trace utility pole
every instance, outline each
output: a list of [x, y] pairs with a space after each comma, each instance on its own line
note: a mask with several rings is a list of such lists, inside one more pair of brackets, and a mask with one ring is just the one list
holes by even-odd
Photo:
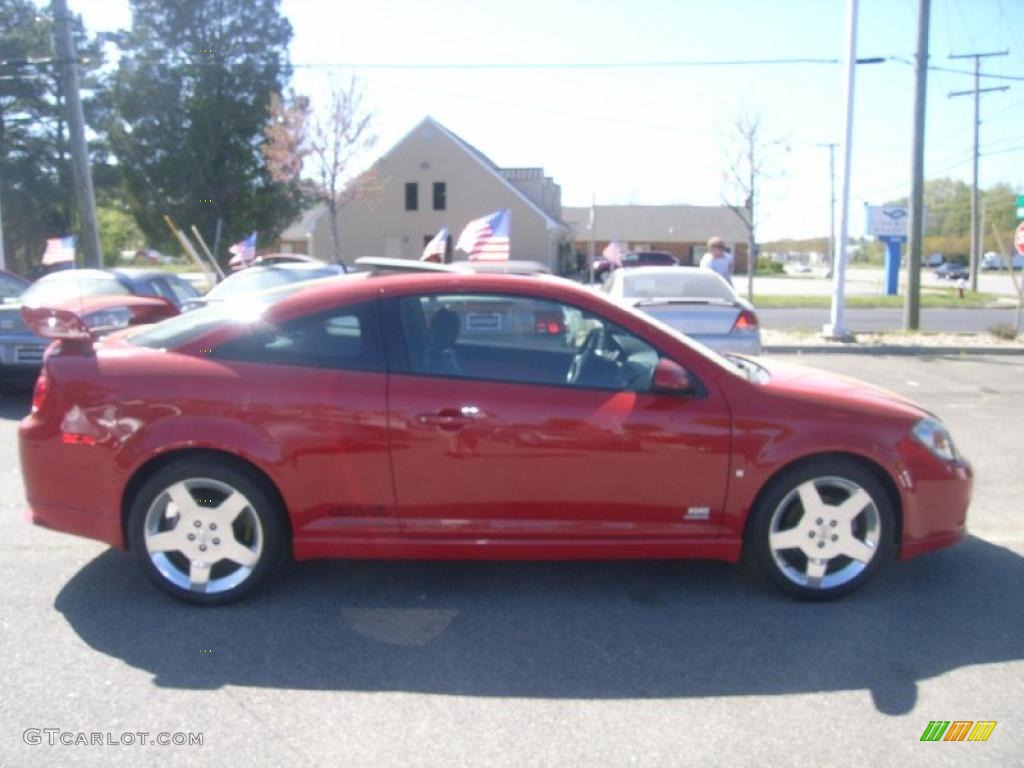
[[822, 143], [815, 146], [828, 148], [829, 152], [830, 186], [830, 211], [829, 262], [826, 278], [832, 278], [834, 266], [835, 242], [835, 205], [836, 201], [835, 192], [835, 150], [839, 144], [836, 143]]
[[1008, 55], [1008, 51], [951, 55], [950, 59], [974, 58], [974, 89], [965, 91], [955, 91], [948, 94], [949, 98], [964, 95], [974, 95], [973, 152], [973, 174], [971, 208], [971, 243], [970, 266], [970, 290], [977, 292], [978, 268], [980, 259], [979, 248], [980, 223], [978, 213], [978, 171], [980, 122], [979, 111], [979, 95], [983, 93], [1009, 90], [1007, 86], [980, 89], [980, 58]]
[[95, 207], [95, 200], [85, 136], [84, 117], [79, 90], [77, 57], [70, 31], [70, 15], [65, 0], [52, 0], [55, 40], [59, 59], [63, 65], [71, 149], [74, 184], [81, 218], [81, 234], [79, 241], [83, 251], [85, 266], [102, 267]]
[[847, 38], [846, 69], [844, 84], [844, 114], [845, 132], [843, 145], [844, 151], [842, 171], [842, 196], [839, 241], [835, 245], [832, 264], [834, 284], [829, 323], [822, 328], [822, 335], [827, 338], [843, 341], [851, 340], [852, 336], [843, 325], [846, 257], [851, 171], [855, 72], [858, 5], [858, 0], [847, 0], [846, 7]]
[[912, 153], [912, 172], [910, 202], [910, 215], [908, 224], [907, 289], [904, 305], [903, 326], [904, 330], [918, 330], [920, 326], [920, 273], [922, 252], [923, 220], [924, 152], [930, 11], [930, 0], [919, 0], [918, 19], [917, 51], [915, 63], [915, 86]]

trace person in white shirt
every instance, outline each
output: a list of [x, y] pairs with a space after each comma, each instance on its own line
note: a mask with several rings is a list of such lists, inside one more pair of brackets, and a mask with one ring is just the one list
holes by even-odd
[[708, 251], [701, 257], [700, 268], [709, 269], [716, 272], [727, 282], [732, 286], [733, 263], [731, 254], [726, 251], [724, 241], [718, 237], [711, 237], [707, 243]]

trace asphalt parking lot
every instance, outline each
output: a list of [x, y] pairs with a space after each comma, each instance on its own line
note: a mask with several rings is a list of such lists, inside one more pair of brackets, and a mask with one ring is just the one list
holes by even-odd
[[[210, 611], [179, 605], [150, 587], [129, 557], [94, 543], [27, 525], [16, 448], [16, 422], [27, 409], [27, 398], [0, 399], [0, 583], [4, 584], [1, 619], [0, 765], [189, 765], [306, 766], [939, 765], [1006, 766], [1024, 764], [1024, 570], [1023, 463], [1024, 356], [782, 355], [870, 381], [911, 396], [943, 418], [977, 471], [969, 541], [959, 547], [889, 567], [862, 591], [841, 602], [817, 605], [790, 602], [740, 568], [714, 563], [434, 563], [322, 562], [285, 567], [260, 594], [237, 606]], [[49, 728], [124, 741], [125, 734], [202, 733], [203, 745], [71, 745], [27, 744], [25, 731]], [[921, 743], [930, 720], [990, 720], [998, 723], [987, 743]]]

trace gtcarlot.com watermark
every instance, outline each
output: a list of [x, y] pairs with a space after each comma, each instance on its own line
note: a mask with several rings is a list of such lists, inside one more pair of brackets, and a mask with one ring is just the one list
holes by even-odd
[[59, 728], [28, 728], [23, 731], [23, 742], [31, 746], [45, 745], [52, 746], [62, 745], [68, 746], [203, 746], [204, 733], [166, 732], [153, 733], [140, 731], [116, 733], [108, 732], [67, 731]]

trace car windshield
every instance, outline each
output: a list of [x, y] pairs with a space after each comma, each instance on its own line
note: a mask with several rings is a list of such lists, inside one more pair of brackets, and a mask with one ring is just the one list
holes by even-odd
[[85, 296], [110, 295], [130, 295], [131, 291], [113, 276], [97, 275], [76, 275], [73, 270], [50, 277], [44, 277], [29, 287], [22, 296], [22, 302], [27, 305], [38, 306], [63, 302]]
[[234, 274], [212, 289], [205, 297], [207, 301], [224, 301], [231, 298], [255, 293], [268, 289], [301, 281], [334, 276], [339, 274], [338, 268], [328, 265], [322, 267], [306, 268], [264, 268], [256, 267]]
[[627, 298], [645, 299], [693, 297], [734, 301], [735, 295], [728, 285], [715, 274], [695, 271], [670, 271], [663, 272], [651, 273], [628, 274], [623, 277], [623, 295]]

